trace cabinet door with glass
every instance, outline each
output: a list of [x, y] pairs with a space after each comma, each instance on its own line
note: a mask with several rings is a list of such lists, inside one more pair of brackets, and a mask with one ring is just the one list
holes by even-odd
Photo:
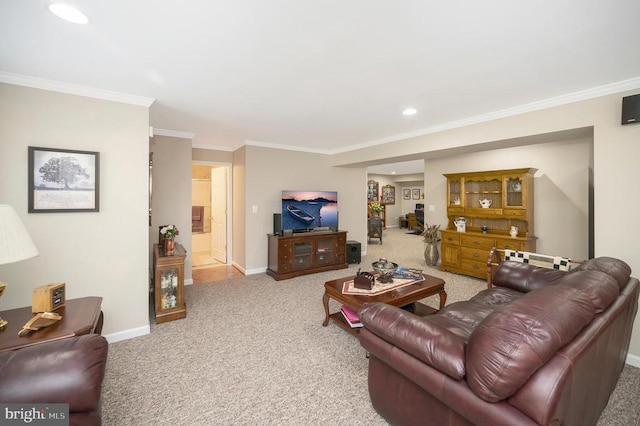
[[515, 173], [515, 174], [504, 176], [504, 180], [505, 208], [524, 209], [528, 208], [527, 203], [530, 199], [529, 193], [531, 192], [533, 183], [532, 178], [532, 174], [519, 174]]
[[463, 178], [459, 176], [449, 177], [447, 180], [447, 193], [448, 207], [447, 205], [448, 214], [458, 214], [464, 212], [463, 201], [462, 182]]
[[320, 238], [316, 238], [315, 242], [316, 246], [315, 257], [315, 265], [320, 266], [332, 264], [335, 262], [335, 249], [336, 241], [335, 237], [331, 236], [332, 237]]
[[296, 270], [303, 269], [311, 268], [313, 266], [312, 249], [312, 242], [307, 240], [301, 240], [292, 242], [293, 250], [293, 262], [292, 269]]
[[180, 244], [176, 244], [173, 255], [166, 255], [163, 249], [154, 244], [154, 298], [155, 316], [157, 324], [186, 317], [186, 306], [184, 300], [184, 262], [186, 255], [186, 251]]

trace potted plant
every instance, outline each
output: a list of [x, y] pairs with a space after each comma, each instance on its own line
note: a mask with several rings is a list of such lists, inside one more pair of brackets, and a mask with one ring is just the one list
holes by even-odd
[[427, 265], [432, 266], [436, 266], [439, 258], [439, 254], [437, 244], [440, 240], [439, 231], [440, 225], [433, 225], [429, 226], [426, 222], [425, 227], [422, 234], [425, 245], [424, 257]]
[[174, 244], [176, 235], [179, 235], [179, 229], [174, 225], [166, 225], [159, 230], [161, 234], [164, 239], [163, 245], [164, 251], [166, 255], [173, 255], [175, 246]]
[[382, 209], [382, 205], [378, 202], [372, 202], [369, 207], [372, 215], [375, 217], [379, 217], [380, 213]]

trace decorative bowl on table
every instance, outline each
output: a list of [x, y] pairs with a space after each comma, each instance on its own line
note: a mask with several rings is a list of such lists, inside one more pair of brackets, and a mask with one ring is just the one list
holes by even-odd
[[380, 258], [377, 262], [373, 262], [372, 265], [373, 269], [381, 276], [377, 280], [381, 283], [392, 283], [393, 281], [392, 277], [398, 267], [398, 263], [390, 262], [383, 258]]

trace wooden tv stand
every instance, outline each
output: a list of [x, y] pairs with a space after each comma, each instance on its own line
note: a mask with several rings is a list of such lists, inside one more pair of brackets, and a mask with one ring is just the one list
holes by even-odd
[[269, 235], [268, 256], [268, 265], [267, 274], [278, 280], [290, 279], [302, 275], [347, 268], [346, 255], [346, 231], [313, 231], [302, 233], [296, 233], [285, 235]]

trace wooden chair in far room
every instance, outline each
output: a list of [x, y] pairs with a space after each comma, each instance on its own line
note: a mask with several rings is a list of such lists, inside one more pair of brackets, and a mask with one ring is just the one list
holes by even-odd
[[408, 228], [410, 230], [414, 230], [417, 226], [418, 228], [418, 223], [416, 219], [415, 213], [409, 213], [407, 214]]

